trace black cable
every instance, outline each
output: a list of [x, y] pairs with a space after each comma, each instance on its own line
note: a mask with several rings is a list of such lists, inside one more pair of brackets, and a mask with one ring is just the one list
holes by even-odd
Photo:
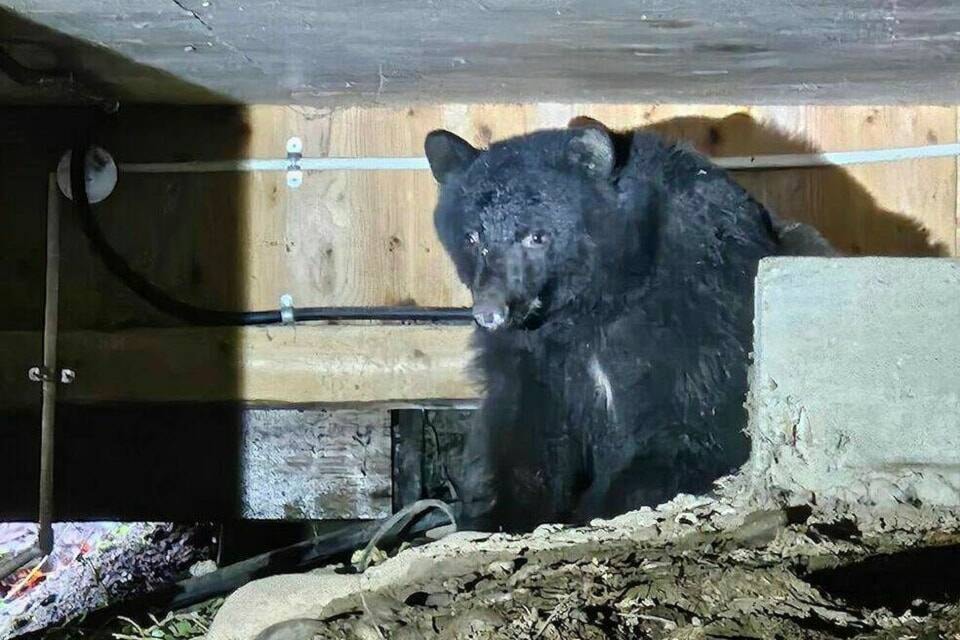
[[92, 102], [101, 106], [105, 112], [110, 113], [114, 112], [119, 108], [119, 104], [116, 100], [103, 95], [80, 83], [78, 79], [72, 71], [65, 69], [34, 69], [23, 65], [3, 47], [0, 47], [0, 72], [19, 85], [31, 87], [52, 88], [88, 102]]
[[27, 67], [19, 63], [13, 56], [8, 53], [4, 47], [0, 47], [0, 71], [16, 83], [25, 86], [46, 86], [61, 83], [70, 83], [74, 81], [73, 74], [67, 71], [57, 69], [39, 70]]
[[[151, 591], [128, 600], [118, 599], [104, 607], [85, 614], [80, 625], [84, 630], [101, 628], [121, 615], [139, 614], [147, 610], [175, 611], [231, 593], [252, 581], [280, 574], [298, 573], [340, 561], [349, 564], [351, 554], [368, 543], [387, 520], [380, 520], [355, 522], [338, 529], [298, 543], [246, 559], [197, 577], [188, 578], [176, 583], [162, 585]], [[435, 512], [426, 512], [406, 521], [399, 531], [395, 531], [391, 538], [413, 539], [447, 523], [448, 515]], [[42, 629], [18, 636], [22, 640], [42, 640], [48, 636], [50, 629]], [[352, 569], [341, 568], [337, 573], [355, 573]]]
[[[107, 240], [93, 214], [86, 190], [85, 171], [85, 159], [89, 144], [82, 141], [73, 147], [70, 165], [71, 188], [74, 204], [82, 229], [92, 248], [110, 272], [136, 294], [156, 309], [193, 325], [206, 326], [234, 326], [276, 324], [282, 321], [280, 310], [258, 311], [229, 311], [205, 308], [174, 298], [132, 268]], [[465, 323], [474, 321], [470, 309], [461, 308], [414, 307], [306, 307], [292, 309], [295, 321], [340, 320], [418, 321]]]

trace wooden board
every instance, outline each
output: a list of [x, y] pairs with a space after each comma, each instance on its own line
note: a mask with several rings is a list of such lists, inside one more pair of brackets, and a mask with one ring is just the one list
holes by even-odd
[[252, 409], [241, 413], [243, 440], [240, 450], [240, 493], [241, 517], [248, 519], [299, 520], [337, 519], [375, 519], [387, 517], [392, 513], [392, 482], [391, 437], [389, 413], [383, 410], [346, 410]]
[[[292, 293], [296, 305], [467, 305], [470, 300], [437, 240], [431, 222], [437, 189], [428, 171], [310, 173], [299, 190], [287, 189], [283, 173], [122, 176], [117, 191], [96, 210], [107, 236], [137, 269], [180, 298], [212, 308], [275, 309], [281, 294]], [[422, 139], [431, 128], [447, 127], [479, 145], [538, 128], [563, 126], [574, 115], [589, 114], [616, 128], [647, 127], [691, 142], [706, 154], [727, 155], [861, 149], [957, 141], [957, 108], [920, 106], [861, 107], [614, 104], [548, 104], [544, 103], [327, 109], [269, 106], [200, 111], [128, 109], [100, 137], [124, 161], [284, 156], [287, 137], [302, 137], [306, 156], [422, 156]], [[762, 201], [780, 214], [814, 223], [843, 250], [862, 255], [955, 255], [957, 251], [957, 161], [948, 158], [853, 167], [737, 173], [737, 178]], [[70, 146], [72, 128], [58, 125], [47, 132], [30, 128], [58, 119], [49, 116], [19, 119], [3, 137], [10, 143], [2, 148], [5, 234], [0, 234], [0, 296], [13, 310], [0, 321], [6, 329], [38, 329], [41, 309], [44, 178], [41, 164], [28, 162], [37, 139], [44, 154]], [[139, 325], [160, 326], [177, 324], [135, 298], [97, 263], [68, 210], [63, 225], [62, 323], [66, 329], [100, 329]]]
[[[302, 137], [307, 156], [422, 156], [422, 139], [429, 130], [444, 126], [479, 145], [540, 128], [564, 126], [575, 115], [588, 114], [616, 128], [646, 127], [692, 143], [703, 152], [718, 156], [867, 149], [956, 141], [957, 112], [953, 107], [777, 107], [642, 105], [541, 104], [537, 105], [452, 105], [398, 109], [317, 110], [301, 107], [255, 107], [250, 110], [251, 134], [249, 154], [254, 157], [276, 157], [290, 135]], [[247, 305], [255, 307], [273, 304], [281, 292], [291, 292], [300, 304], [387, 304], [460, 305], [469, 303], [468, 292], [458, 283], [431, 226], [436, 187], [428, 172], [334, 172], [309, 174], [300, 190], [286, 190], [281, 174], [259, 174], [251, 196], [249, 237], [240, 245], [249, 248]], [[957, 168], [952, 158], [854, 167], [738, 173], [738, 179], [767, 205], [782, 215], [814, 223], [843, 251], [867, 255], [955, 255]]]
[[[466, 326], [333, 325], [299, 325], [295, 327], [249, 327], [240, 329], [196, 328], [142, 329], [111, 332], [70, 332], [60, 335], [60, 365], [77, 370], [76, 382], [61, 387], [61, 398], [68, 402], [211, 402], [241, 400], [252, 403], [275, 405], [294, 404], [415, 406], [475, 399], [480, 393], [467, 377], [466, 367], [470, 358], [469, 340], [472, 329]], [[40, 341], [37, 333], [0, 332], [0, 394], [9, 406], [27, 404], [39, 400], [39, 386], [26, 380], [26, 370], [36, 362]]]
[[[759, 107], [712, 105], [632, 105], [546, 104], [502, 109], [482, 105], [456, 110], [444, 124], [477, 145], [538, 128], [563, 126], [575, 115], [590, 115], [617, 129], [647, 128], [675, 139], [691, 142], [698, 150], [713, 157], [867, 149], [956, 142], [957, 110], [953, 107], [835, 107], [815, 106]], [[866, 255], [955, 255], [957, 170], [955, 161], [949, 158], [840, 168], [736, 172], [737, 180], [779, 215], [814, 223], [843, 251]]]
[[[259, 409], [228, 403], [62, 405], [58, 407], [54, 479], [56, 517], [65, 520], [134, 520], [191, 522], [244, 519], [362, 519], [386, 517], [391, 513], [391, 481], [390, 418], [387, 410]], [[0, 408], [0, 446], [5, 462], [0, 468], [4, 499], [0, 502], [0, 520], [32, 520], [36, 518], [39, 436], [38, 411], [11, 411], [8, 405]]]
[[[429, 171], [383, 171], [310, 173], [300, 189], [288, 190], [283, 173], [257, 173], [246, 209], [251, 215], [244, 245], [250, 248], [247, 283], [247, 304], [256, 307], [275, 305], [281, 293], [291, 293], [299, 306], [420, 304], [426, 306], [461, 306], [469, 304], [469, 295], [457, 280], [452, 265], [435, 237], [432, 220], [436, 186]], [[421, 156], [424, 136], [440, 124], [441, 108], [424, 108], [397, 110], [353, 109], [334, 111], [254, 106], [250, 112], [251, 139], [248, 152], [251, 157], [273, 157], [280, 154], [290, 136], [297, 135], [304, 139], [304, 156]]]
[[[900, 1], [834, 0], [788, 4], [775, 0], [688, 0], [629, 2], [622, 0], [492, 0], [321, 2], [314, 0], [284, 0], [282, 14], [272, 2], [48, 0], [5, 0], [0, 40], [26, 66], [45, 70], [55, 62], [74, 72], [78, 81], [129, 104], [161, 102], [351, 104], [423, 102], [428, 100], [505, 102], [588, 97], [595, 101], [725, 101], [777, 103], [825, 103], [954, 101], [960, 98], [958, 40], [960, 19], [951, 0]], [[71, 97], [55, 84], [23, 87], [0, 77], [0, 100], [54, 101]]]
[[[46, 176], [72, 144], [79, 131], [87, 133], [119, 161], [164, 161], [243, 157], [249, 135], [246, 110], [236, 107], [177, 109], [126, 105], [113, 117], [100, 117], [95, 110], [51, 109], [0, 109], [0, 253], [0, 329], [39, 329], [42, 318], [46, 184]], [[245, 285], [245, 252], [239, 248], [239, 235], [245, 225], [246, 179], [242, 174], [145, 176], [121, 175], [114, 193], [93, 209], [108, 241], [133, 267], [176, 296], [209, 307], [240, 308], [244, 302], [242, 289]], [[152, 309], [107, 272], [91, 252], [72, 208], [65, 202], [61, 223], [61, 324], [62, 328], [87, 329], [137, 325], [158, 326], [176, 324], [176, 320]]]

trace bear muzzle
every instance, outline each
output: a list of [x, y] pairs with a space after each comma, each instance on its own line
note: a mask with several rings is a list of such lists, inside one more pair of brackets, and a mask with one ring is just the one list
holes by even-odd
[[500, 288], [496, 287], [486, 287], [485, 289], [474, 293], [473, 310], [473, 316], [477, 325], [486, 330], [493, 331], [503, 327], [507, 322], [509, 315], [509, 308]]
[[506, 306], [487, 305], [479, 306], [475, 304], [473, 308], [473, 316], [477, 324], [484, 329], [492, 331], [501, 328], [506, 322], [508, 312]]

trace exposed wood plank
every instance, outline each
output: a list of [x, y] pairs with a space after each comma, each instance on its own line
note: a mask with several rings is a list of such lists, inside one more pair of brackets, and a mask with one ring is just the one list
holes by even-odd
[[[240, 400], [271, 405], [296, 404], [409, 406], [438, 401], [468, 400], [478, 397], [478, 391], [467, 377], [466, 367], [470, 357], [470, 327], [461, 326], [340, 325], [298, 325], [294, 327], [248, 327], [240, 329], [198, 328], [142, 329], [111, 332], [69, 332], [61, 334], [59, 363], [77, 371], [77, 381], [61, 390], [65, 402], [156, 402], [178, 401], [201, 402]], [[34, 401], [39, 390], [26, 379], [27, 368], [34, 365], [39, 351], [39, 334], [27, 332], [1, 332], [0, 337], [0, 396], [18, 405]]]
[[396, 412], [393, 428], [393, 506], [395, 511], [416, 501], [423, 497], [424, 487], [424, 410], [401, 410]]
[[[83, 80], [102, 86], [125, 102], [227, 102], [330, 105], [440, 101], [532, 101], [589, 99], [598, 102], [631, 102], [896, 103], [958, 100], [960, 91], [955, 80], [960, 63], [957, 47], [960, 19], [951, 0], [904, 2], [865, 0], [829, 0], [785, 6], [776, 0], [716, 0], [706, 5], [702, 0], [595, 0], [589, 2], [529, 0], [367, 1], [359, 3], [307, 0], [287, 0], [280, 16], [274, 3], [134, 0], [7, 0], [3, 6], [15, 9], [0, 24], [0, 40], [38, 69], [51, 65], [51, 53]], [[64, 94], [45, 86], [26, 89], [0, 79], [0, 100], [56, 100]]]
[[[336, 111], [295, 107], [255, 107], [251, 113], [253, 155], [275, 156], [289, 135], [301, 135], [309, 155], [419, 155], [425, 132], [441, 125], [480, 145], [540, 128], [563, 126], [574, 115], [589, 114], [616, 128], [646, 127], [691, 142], [704, 152], [720, 156], [760, 153], [797, 153], [955, 141], [955, 109], [942, 107], [750, 107], [731, 105], [584, 104], [482, 105], [457, 104], [412, 109], [354, 108]], [[467, 304], [470, 297], [456, 279], [433, 233], [431, 215], [436, 189], [428, 172], [330, 173], [309, 175], [299, 191], [287, 191], [282, 185], [282, 176], [263, 176], [251, 229], [248, 306], [270, 305], [284, 289], [292, 292], [301, 304], [392, 304], [412, 301], [430, 305]], [[852, 253], [916, 255], [953, 251], [956, 167], [950, 159], [843, 168], [738, 173], [738, 179], [769, 206], [783, 215], [815, 223], [841, 248]], [[269, 254], [270, 267], [257, 262]]]
[[[201, 108], [162, 108], [125, 105], [120, 112], [109, 118], [94, 117], [97, 112], [65, 109], [0, 109], [0, 185], [3, 231], [0, 237], [0, 299], [10, 306], [4, 310], [0, 328], [33, 329], [40, 327], [43, 278], [43, 226], [47, 175], [80, 132], [88, 132], [120, 161], [235, 158], [244, 156], [249, 131], [245, 110], [238, 107]], [[179, 298], [212, 307], [241, 308], [246, 279], [238, 237], [246, 219], [247, 178], [238, 173], [217, 175], [149, 176], [121, 175], [115, 193], [95, 207], [96, 216], [112, 245], [139, 271]], [[61, 326], [66, 329], [175, 324], [176, 320], [155, 311], [110, 275], [90, 252], [70, 205], [65, 205], [61, 228], [62, 242]]]
[[436, 410], [427, 410], [423, 412], [424, 434], [423, 445], [423, 473], [422, 484], [427, 495], [438, 496], [446, 496], [452, 499], [456, 498], [456, 482], [462, 481], [465, 461], [464, 450], [469, 433], [477, 427], [479, 415], [477, 411], [467, 411], [441, 408]]
[[[86, 405], [64, 404], [58, 407], [54, 494], [58, 519], [197, 521], [247, 519], [360, 519], [384, 517], [391, 512], [390, 426], [386, 410], [265, 409], [244, 407], [229, 403], [194, 403]], [[5, 404], [0, 410], [0, 446], [5, 462], [0, 468], [4, 499], [0, 503], [0, 520], [30, 520], [36, 517], [39, 432], [35, 411], [12, 410]]]
[[[734, 173], [737, 179], [766, 205], [783, 216], [815, 224], [840, 250], [856, 255], [954, 255], [957, 165], [949, 158], [836, 168], [743, 172]], [[702, 115], [686, 111], [678, 117], [667, 106], [656, 110], [652, 128], [693, 142], [703, 152], [718, 156], [776, 153], [802, 153], [909, 146], [956, 141], [956, 113], [953, 107], [770, 107], [732, 108], [728, 113]]]
[[[258, 309], [275, 308], [282, 293], [292, 293], [296, 306], [409, 303], [464, 306], [471, 301], [431, 228], [436, 187], [428, 171], [415, 172], [333, 172], [309, 174], [300, 190], [287, 189], [282, 173], [121, 177], [117, 191], [96, 210], [108, 237], [136, 268], [178, 297], [212, 307]], [[618, 128], [647, 127], [691, 142], [698, 148], [716, 156], [857, 149], [957, 141], [956, 107], [860, 107], [545, 103], [537, 104], [451, 104], [410, 108], [359, 107], [340, 109], [271, 106], [200, 111], [132, 109], [104, 130], [104, 143], [125, 160], [282, 156], [288, 136], [301, 136], [307, 155], [420, 155], [425, 132], [443, 125], [479, 145], [538, 128], [563, 125], [574, 115], [588, 114]], [[737, 179], [775, 212], [814, 223], [843, 250], [866, 255], [921, 255], [956, 252], [957, 163], [949, 158], [857, 167], [737, 173]], [[14, 310], [4, 316], [5, 328], [25, 329], [39, 326], [42, 240], [43, 173], [34, 165], [35, 176], [3, 177], [5, 220], [11, 227], [0, 239], [0, 295]], [[67, 329], [105, 329], [139, 324], [170, 325], [176, 321], [152, 311], [102, 269], [69, 214], [64, 219], [63, 325]], [[43, 155], [68, 145], [70, 127], [51, 137], [38, 124], [58, 120], [50, 114], [41, 118], [16, 119], [10, 146], [0, 147], [2, 166], [20, 168], [19, 157], [30, 158], [32, 135], [41, 136]]]
[[252, 409], [242, 413], [243, 441], [240, 450], [240, 499], [243, 518], [285, 520], [354, 519], [377, 519], [391, 514], [391, 438], [388, 412], [384, 410], [339, 411], [283, 409]]
[[[431, 216], [437, 189], [429, 172], [380, 171], [311, 173], [299, 189], [288, 190], [283, 174], [258, 174], [249, 198], [248, 274], [247, 301], [248, 308], [270, 307], [282, 293], [291, 293], [299, 306], [420, 304], [427, 306], [461, 306], [469, 303], [469, 296], [457, 280], [451, 264], [436, 240]], [[425, 134], [441, 125], [440, 108], [322, 110], [293, 107], [253, 107], [249, 113], [253, 133], [250, 155], [264, 157], [281, 155], [288, 137], [295, 135], [304, 140], [305, 154], [317, 156], [421, 156]]]
[[[496, 107], [488, 105], [447, 107], [452, 113], [445, 123], [468, 140], [481, 144], [532, 129], [563, 126], [575, 115], [590, 115], [617, 129], [648, 128], [676, 139], [688, 141], [705, 154], [723, 156], [774, 153], [805, 153], [920, 145], [957, 141], [955, 107], [826, 107], [822, 106], [754, 107], [731, 105], [680, 105], [542, 104]], [[936, 159], [853, 167], [735, 173], [739, 182], [780, 215], [813, 223], [845, 252], [869, 255], [951, 255], [955, 254], [957, 170], [954, 159]]]
[[[955, 159], [944, 158], [858, 166], [816, 172], [821, 179], [809, 196], [808, 207], [818, 216], [811, 220], [828, 234], [847, 234], [860, 249], [859, 253], [878, 255], [917, 254], [951, 255], [955, 253], [957, 176]], [[910, 108], [870, 107], [828, 107], [808, 108], [814, 146], [833, 150], [911, 146], [956, 141], [956, 110], [951, 107], [919, 106]]]

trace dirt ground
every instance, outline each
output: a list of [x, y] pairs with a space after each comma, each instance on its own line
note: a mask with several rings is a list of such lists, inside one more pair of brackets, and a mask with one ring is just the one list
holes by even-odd
[[757, 508], [736, 498], [682, 496], [654, 510], [646, 509], [576, 530], [545, 526], [527, 537], [459, 533], [429, 545], [407, 550], [358, 576], [337, 575], [328, 569], [310, 575], [281, 577], [249, 585], [227, 599], [210, 629], [209, 640], [271, 640], [419, 638], [559, 639], [584, 638], [960, 638], [960, 513], [909, 504], [877, 511], [865, 506], [802, 505], [786, 508]]

